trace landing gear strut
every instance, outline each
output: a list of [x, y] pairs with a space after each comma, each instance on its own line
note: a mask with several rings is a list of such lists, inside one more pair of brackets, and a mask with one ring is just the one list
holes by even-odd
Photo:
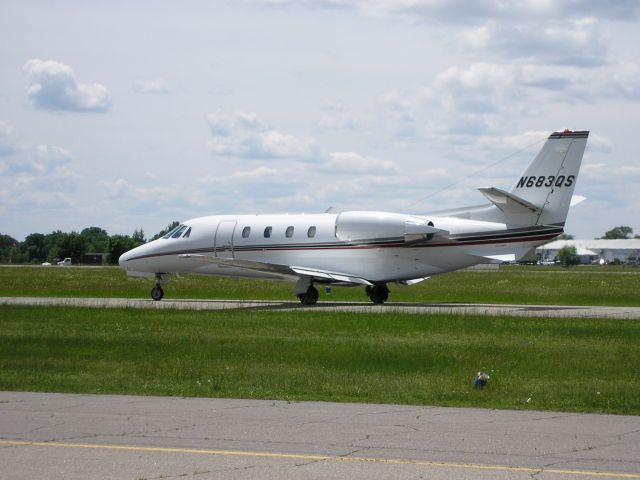
[[162, 299], [164, 295], [164, 292], [160, 284], [157, 284], [151, 291], [151, 296], [154, 301], [158, 301]]
[[386, 284], [379, 284], [371, 286], [367, 286], [365, 290], [366, 293], [374, 304], [382, 304], [387, 301], [389, 294], [389, 290]]
[[168, 283], [170, 281], [171, 275], [166, 273], [156, 273], [155, 276], [156, 280], [156, 284], [151, 291], [151, 298], [155, 301], [159, 301], [164, 297], [164, 292], [161, 285]]
[[319, 293], [317, 289], [312, 285], [310, 285], [305, 293], [298, 294], [298, 298], [303, 305], [313, 305], [317, 303], [319, 297]]

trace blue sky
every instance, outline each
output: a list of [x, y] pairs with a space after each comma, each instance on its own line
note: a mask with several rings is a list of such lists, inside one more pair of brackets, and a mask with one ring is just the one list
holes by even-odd
[[150, 236], [172, 221], [218, 213], [322, 212], [332, 205], [340, 210], [369, 209], [418, 213], [484, 202], [476, 187], [510, 188], [551, 131], [567, 128], [592, 131], [576, 191], [589, 199], [571, 211], [566, 230], [578, 237], [593, 238], [620, 224], [632, 226], [640, 234], [640, 161], [634, 127], [640, 124], [639, 1], [497, 1], [415, 0], [381, 1], [350, 0], [298, 1], [275, 0], [220, 2], [2, 2], [0, 10], [0, 232], [22, 239], [29, 233], [100, 226], [110, 233], [131, 233], [140, 226]]

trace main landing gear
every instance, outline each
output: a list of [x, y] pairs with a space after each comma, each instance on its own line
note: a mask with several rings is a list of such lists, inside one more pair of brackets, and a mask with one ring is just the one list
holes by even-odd
[[389, 294], [389, 290], [386, 284], [378, 284], [371, 286], [367, 286], [365, 289], [366, 294], [371, 300], [375, 304], [382, 304], [386, 302], [388, 298]]
[[300, 301], [304, 305], [313, 305], [317, 303], [319, 297], [319, 293], [317, 289], [311, 284], [305, 292], [297, 295]]
[[[318, 290], [313, 285], [311, 277], [305, 276], [299, 278], [293, 292], [298, 298], [302, 305], [308, 306], [317, 304], [319, 296]], [[380, 284], [368, 285], [365, 290], [366, 294], [374, 304], [382, 304], [386, 302], [389, 296], [389, 290], [385, 282]]]
[[158, 301], [162, 299], [164, 295], [164, 292], [160, 284], [155, 284], [157, 285], [153, 287], [151, 291], [151, 296], [154, 301]]

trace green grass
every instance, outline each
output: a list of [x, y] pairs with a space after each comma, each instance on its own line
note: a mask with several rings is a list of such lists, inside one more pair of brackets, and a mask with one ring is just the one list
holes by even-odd
[[[575, 267], [566, 269], [559, 267], [511, 266], [496, 271], [460, 271], [434, 277], [417, 285], [406, 287], [390, 284], [390, 301], [403, 302], [459, 302], [630, 306], [640, 306], [640, 269], [629, 267]], [[0, 267], [0, 296], [126, 297], [131, 298], [148, 298], [153, 281], [149, 279], [128, 277], [120, 268], [30, 267], [18, 268]], [[165, 287], [165, 298], [252, 299], [279, 300], [292, 300], [292, 283], [192, 275], [175, 279]], [[321, 289], [320, 301], [343, 301], [352, 300], [367, 301], [362, 288], [333, 287], [330, 297]]]
[[[640, 322], [588, 319], [543, 319], [463, 316], [341, 313], [238, 310], [219, 312], [202, 312], [159, 310], [108, 310], [1, 306], [0, 311], [0, 390], [14, 390], [191, 396], [390, 403], [640, 414]], [[471, 377], [480, 368], [492, 375], [488, 388], [478, 391], [472, 388]]]

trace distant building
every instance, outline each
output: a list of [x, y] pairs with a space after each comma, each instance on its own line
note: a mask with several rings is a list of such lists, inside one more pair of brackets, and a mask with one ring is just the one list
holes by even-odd
[[81, 263], [85, 265], [102, 265], [103, 263], [103, 258], [104, 254], [102, 253], [85, 253], [87, 254], [83, 254], [81, 259]]
[[536, 253], [539, 257], [541, 261], [553, 261], [556, 257], [560, 249], [566, 246], [574, 246], [582, 264], [601, 263], [610, 263], [615, 261], [619, 261], [623, 263], [630, 262], [637, 262], [640, 255], [640, 239], [620, 239], [608, 240], [597, 239], [593, 240], [557, 240], [536, 248]]

